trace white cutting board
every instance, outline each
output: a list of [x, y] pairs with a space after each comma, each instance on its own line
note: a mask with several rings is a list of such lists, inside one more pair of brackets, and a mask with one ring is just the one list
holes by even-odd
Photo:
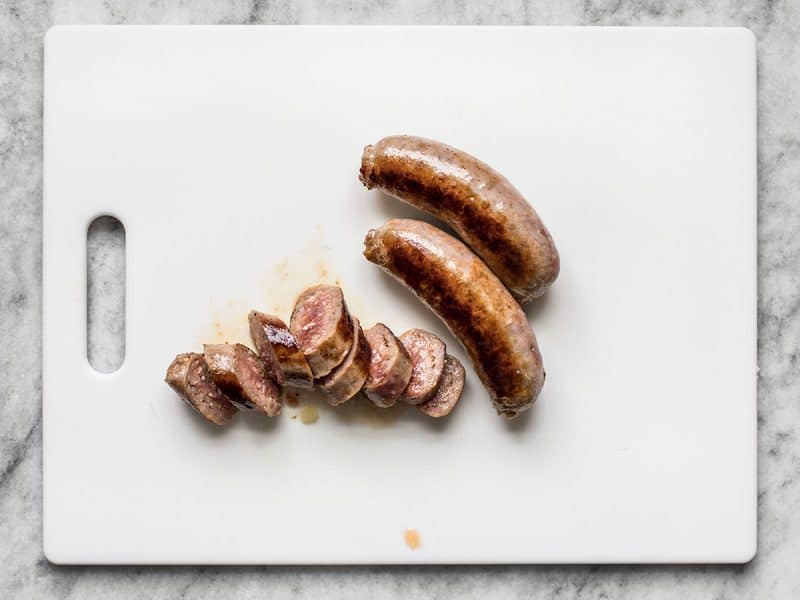
[[[55, 27], [45, 42], [44, 315], [44, 551], [57, 563], [371, 563], [744, 562], [756, 548], [756, 110], [755, 39], [744, 29], [411, 28], [393, 27]], [[363, 234], [391, 217], [419, 214], [397, 202], [365, 190], [357, 179], [361, 148], [385, 135], [402, 132], [437, 138], [477, 155], [509, 177], [541, 213], [561, 251], [562, 273], [553, 289], [529, 311], [545, 360], [548, 381], [535, 408], [513, 424], [498, 419], [471, 367], [462, 403], [449, 418], [436, 422], [410, 409], [372, 410], [360, 402], [337, 410], [321, 407], [319, 422], [305, 426], [290, 407], [277, 419], [241, 413], [226, 430], [205, 425], [161, 381], [172, 356], [219, 339], [246, 339], [245, 316], [252, 306], [288, 317], [295, 294], [310, 283], [340, 281], [354, 313], [367, 325], [383, 320], [398, 332], [417, 325], [439, 333], [455, 355], [465, 358], [457, 343], [426, 309], [361, 256]], [[86, 231], [94, 216], [108, 213], [119, 217], [127, 231], [126, 362], [110, 376], [93, 372], [86, 359]], [[406, 528], [418, 531], [422, 545], [414, 551], [403, 542]]]

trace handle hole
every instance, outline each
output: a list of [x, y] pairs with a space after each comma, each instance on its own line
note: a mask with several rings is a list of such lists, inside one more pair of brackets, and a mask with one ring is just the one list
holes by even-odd
[[124, 226], [119, 220], [111, 216], [99, 216], [90, 223], [87, 234], [87, 359], [92, 368], [101, 373], [112, 373], [121, 367], [125, 358], [125, 259], [126, 237]]

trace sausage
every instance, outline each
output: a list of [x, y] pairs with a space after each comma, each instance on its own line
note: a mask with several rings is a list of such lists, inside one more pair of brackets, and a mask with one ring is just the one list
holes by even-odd
[[374, 145], [367, 145], [363, 151], [359, 179], [369, 189], [376, 188], [433, 215], [449, 224], [467, 245], [477, 253], [523, 304], [542, 294], [557, 278], [560, 267], [559, 255], [550, 234], [533, 208], [505, 177], [473, 156], [439, 142], [414, 136], [399, 135], [383, 138]]
[[354, 333], [354, 339], [349, 352], [343, 362], [330, 373], [318, 380], [318, 386], [325, 394], [329, 403], [335, 406], [349, 400], [360, 391], [366, 380], [369, 372], [370, 358], [370, 348], [357, 318], [352, 317]]
[[403, 345], [388, 327], [382, 323], [378, 323], [366, 331], [365, 336], [371, 351], [371, 359], [369, 369], [369, 375], [364, 386], [364, 390], [368, 398], [377, 406], [384, 408], [392, 406], [408, 385], [412, 372], [411, 358]]
[[228, 397], [214, 382], [202, 354], [196, 353], [184, 353], [177, 356], [167, 369], [165, 381], [188, 405], [198, 412], [208, 421], [217, 425], [223, 425], [229, 422], [237, 410]]
[[446, 353], [446, 347], [443, 341], [434, 334], [424, 330], [415, 328], [405, 332], [399, 338], [409, 355], [412, 363], [412, 372], [410, 380], [403, 394], [403, 400], [410, 404], [416, 405], [424, 403], [434, 395], [442, 378]]
[[252, 340], [266, 368], [268, 374], [278, 385], [288, 385], [293, 387], [309, 389], [313, 387], [313, 376], [307, 361], [295, 338], [289, 330], [288, 326], [278, 317], [253, 310], [248, 315], [249, 328]]
[[214, 382], [229, 395], [231, 401], [243, 408], [257, 407], [269, 416], [277, 416], [281, 409], [281, 397], [280, 390], [273, 380], [267, 377], [263, 364], [259, 358], [249, 347], [238, 344], [204, 344], [204, 356]]
[[420, 411], [432, 417], [436, 418], [448, 415], [459, 401], [463, 392], [465, 381], [465, 369], [459, 360], [448, 354], [445, 359], [444, 370], [441, 381], [433, 397], [429, 400], [417, 406]]
[[536, 338], [521, 308], [498, 278], [461, 242], [430, 224], [410, 219], [394, 219], [368, 233], [365, 240], [365, 257], [405, 284], [429, 307], [438, 315], [464, 346], [482, 383], [488, 390], [498, 414], [510, 419], [531, 406], [540, 392], [545, 376]]
[[290, 321], [290, 330], [301, 348], [315, 378], [324, 377], [342, 362], [352, 346], [353, 338], [353, 328], [349, 312], [341, 288], [334, 286], [321, 284], [306, 289], [297, 299]]

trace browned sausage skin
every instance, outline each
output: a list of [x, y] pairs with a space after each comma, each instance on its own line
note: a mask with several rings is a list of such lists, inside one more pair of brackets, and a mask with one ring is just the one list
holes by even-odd
[[189, 406], [198, 412], [207, 420], [216, 425], [223, 425], [229, 422], [237, 410], [228, 397], [213, 381], [207, 365], [202, 354], [197, 353], [186, 353], [177, 355], [168, 368], [165, 379], [168, 384]]
[[261, 358], [265, 364], [268, 375], [280, 385], [289, 385], [295, 387], [309, 389], [313, 387], [313, 375], [302, 351], [288, 327], [280, 318], [253, 310], [248, 315], [249, 326], [252, 340]]
[[360, 179], [368, 189], [376, 188], [427, 212], [448, 223], [468, 245], [482, 258], [522, 304], [540, 295], [558, 276], [560, 265], [559, 256], [550, 234], [533, 208], [505, 177], [473, 156], [439, 142], [414, 136], [398, 135], [387, 137], [365, 148], [362, 156]]
[[277, 416], [281, 410], [281, 397], [280, 390], [273, 380], [267, 377], [263, 364], [257, 355], [249, 348], [241, 344], [205, 344], [204, 355], [210, 373], [215, 383], [229, 395], [230, 399], [243, 408], [257, 407], [269, 416]]
[[502, 283], [472, 251], [459, 241], [430, 224], [410, 219], [395, 219], [368, 233], [365, 240], [365, 257], [402, 282], [439, 316], [465, 347], [482, 382], [489, 392], [498, 413], [507, 418], [512, 418], [532, 404], [540, 392], [545, 376], [536, 339], [523, 311]]

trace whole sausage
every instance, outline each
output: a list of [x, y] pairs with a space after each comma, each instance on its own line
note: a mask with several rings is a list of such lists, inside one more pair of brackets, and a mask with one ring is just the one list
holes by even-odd
[[353, 340], [353, 327], [348, 309], [341, 289], [336, 286], [321, 284], [305, 289], [297, 299], [290, 320], [290, 329], [302, 350], [315, 378], [324, 377], [342, 362], [350, 350]]
[[489, 392], [498, 414], [511, 419], [532, 405], [541, 390], [545, 376], [536, 338], [521, 308], [502, 283], [473, 252], [458, 240], [429, 224], [412, 219], [393, 219], [377, 229], [370, 230], [365, 239], [365, 257], [405, 284], [438, 315], [465, 347], [482, 382]]
[[373, 145], [366, 146], [363, 152], [359, 179], [369, 189], [376, 188], [429, 213], [449, 224], [467, 245], [474, 250], [506, 285], [515, 297], [523, 304], [540, 295], [557, 279], [560, 267], [559, 255], [550, 234], [533, 208], [508, 180], [489, 166], [471, 155], [436, 141], [407, 135], [385, 137]]
[[230, 421], [237, 410], [228, 397], [213, 381], [207, 365], [202, 354], [196, 353], [186, 353], [177, 355], [168, 368], [165, 379], [167, 383], [189, 406], [198, 412], [208, 421], [217, 425], [223, 425]]

